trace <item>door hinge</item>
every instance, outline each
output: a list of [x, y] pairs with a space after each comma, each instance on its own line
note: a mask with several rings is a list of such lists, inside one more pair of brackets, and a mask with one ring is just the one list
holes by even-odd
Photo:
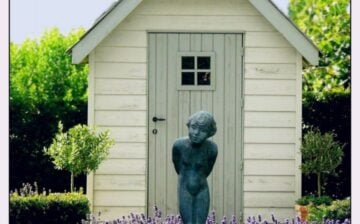
[[240, 99], [240, 105], [242, 109], [244, 106], [244, 99]]
[[244, 47], [240, 48], [240, 55], [243, 56], [244, 56]]
[[243, 214], [241, 211], [239, 214], [239, 219], [242, 224], [244, 220]]

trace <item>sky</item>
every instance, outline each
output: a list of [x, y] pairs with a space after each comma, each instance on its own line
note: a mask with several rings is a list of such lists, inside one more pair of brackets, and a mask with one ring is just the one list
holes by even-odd
[[[40, 37], [45, 30], [55, 26], [59, 28], [61, 32], [65, 34], [72, 30], [83, 26], [86, 29], [90, 28], [93, 23], [98, 16], [109, 7], [114, 0], [10, 0], [10, 40], [16, 43], [21, 43], [27, 38], [35, 38]], [[285, 12], [287, 11], [288, 0], [273, 0], [277, 6]]]

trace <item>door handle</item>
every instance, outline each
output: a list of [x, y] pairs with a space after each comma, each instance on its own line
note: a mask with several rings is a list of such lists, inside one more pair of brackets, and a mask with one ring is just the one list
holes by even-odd
[[153, 122], [161, 121], [165, 121], [167, 119], [154, 117], [152, 119]]

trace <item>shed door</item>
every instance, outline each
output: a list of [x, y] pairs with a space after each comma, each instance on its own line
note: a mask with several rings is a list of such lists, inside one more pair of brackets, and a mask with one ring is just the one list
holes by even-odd
[[177, 203], [177, 175], [173, 167], [171, 155], [173, 142], [176, 138], [187, 135], [186, 123], [190, 115], [200, 110], [205, 110], [212, 113], [217, 123], [218, 130], [213, 139], [218, 145], [218, 156], [212, 173], [208, 178], [211, 199], [210, 210], [215, 209], [218, 215], [242, 215], [243, 179], [242, 163], [243, 131], [242, 127], [243, 115], [242, 103], [243, 99], [243, 34], [160, 33], [149, 33], [148, 38], [149, 44], [148, 59], [149, 83], [148, 87], [149, 93], [148, 133], [149, 137], [148, 186], [148, 213], [153, 215], [153, 206], [157, 205], [165, 214], [178, 214]]

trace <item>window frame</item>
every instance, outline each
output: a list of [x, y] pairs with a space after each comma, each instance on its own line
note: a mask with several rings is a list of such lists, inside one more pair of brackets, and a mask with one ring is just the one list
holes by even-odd
[[[177, 89], [180, 90], [215, 90], [215, 82], [216, 78], [215, 73], [215, 52], [178, 52], [177, 55]], [[182, 72], [194, 72], [194, 84], [192, 85], [182, 85]], [[210, 72], [210, 85], [198, 85], [198, 73], [201, 72]], [[199, 57], [210, 57], [210, 69], [198, 69], [198, 62], [197, 58]], [[194, 69], [182, 69], [182, 57], [194, 57]]]

